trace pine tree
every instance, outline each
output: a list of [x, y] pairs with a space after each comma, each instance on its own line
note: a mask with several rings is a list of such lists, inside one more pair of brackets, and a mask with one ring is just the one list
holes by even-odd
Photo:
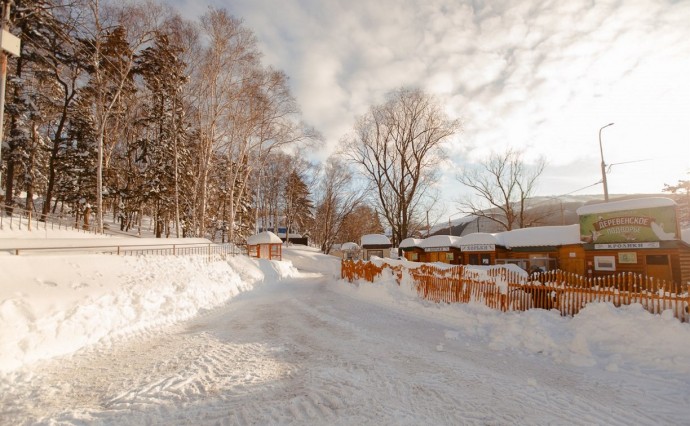
[[67, 205], [74, 216], [76, 224], [82, 216], [93, 209], [95, 201], [95, 191], [96, 181], [93, 171], [96, 166], [97, 157], [96, 130], [94, 119], [91, 113], [89, 98], [79, 98], [75, 103], [75, 114], [70, 121], [64, 138], [59, 148], [57, 162], [56, 199]]
[[286, 183], [284, 198], [285, 198], [285, 211], [284, 211], [286, 226], [286, 242], [289, 242], [289, 236], [291, 232], [303, 232], [307, 230], [313, 217], [313, 203], [310, 197], [310, 192], [308, 187], [296, 170], [293, 170], [290, 174]]
[[136, 72], [143, 76], [148, 92], [149, 106], [141, 121], [146, 124], [148, 137], [140, 140], [143, 154], [147, 160], [146, 174], [150, 175], [143, 180], [150, 185], [145, 192], [152, 197], [157, 219], [156, 236], [160, 237], [162, 223], [174, 218], [176, 231], [179, 235], [179, 187], [180, 161], [188, 157], [182, 148], [186, 136], [184, 115], [182, 107], [181, 88], [187, 81], [183, 71], [186, 65], [179, 60], [181, 49], [171, 44], [166, 34], [158, 33], [155, 37], [153, 46], [145, 49], [137, 59]]
[[5, 180], [5, 191], [8, 205], [12, 204], [15, 193], [22, 189], [27, 192], [26, 209], [33, 209], [33, 196], [35, 191], [40, 191], [44, 186], [47, 157], [45, 147], [46, 139], [44, 135], [50, 133], [49, 128], [55, 117], [54, 98], [58, 96], [59, 88], [51, 77], [51, 60], [58, 56], [51, 43], [62, 31], [62, 25], [53, 14], [53, 2], [38, 0], [16, 1], [10, 17], [13, 24], [13, 30], [22, 40], [20, 57], [12, 60], [10, 67], [14, 72], [8, 80], [5, 111], [8, 128], [5, 134], [7, 149], [3, 150], [3, 159], [7, 164]]

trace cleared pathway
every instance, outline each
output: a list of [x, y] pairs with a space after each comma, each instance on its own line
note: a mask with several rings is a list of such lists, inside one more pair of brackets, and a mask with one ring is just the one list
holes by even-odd
[[27, 424], [259, 424], [437, 424], [613, 424], [684, 424], [689, 418], [673, 418], [678, 403], [690, 407], [688, 383], [669, 377], [657, 377], [648, 372], [598, 371], [555, 365], [546, 358], [490, 350], [479, 343], [445, 338], [453, 333], [452, 327], [437, 321], [374, 305], [332, 291], [324, 278], [270, 284], [235, 298], [226, 305], [181, 325], [100, 344], [66, 358], [40, 363], [32, 376], [0, 382], [0, 424]]

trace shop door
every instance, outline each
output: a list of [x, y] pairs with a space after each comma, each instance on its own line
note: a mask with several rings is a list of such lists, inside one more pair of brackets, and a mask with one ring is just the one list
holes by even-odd
[[673, 278], [668, 255], [646, 255], [646, 274], [652, 277], [670, 282], [672, 282]]

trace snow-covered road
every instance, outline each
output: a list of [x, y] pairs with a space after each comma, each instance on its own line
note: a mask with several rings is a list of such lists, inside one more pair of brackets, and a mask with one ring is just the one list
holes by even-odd
[[37, 363], [32, 376], [0, 383], [1, 424], [408, 424], [682, 424], [688, 421], [677, 405], [690, 406], [688, 382], [653, 371], [611, 371], [555, 364], [550, 358], [505, 350], [492, 352], [483, 342], [458, 339], [451, 323], [371, 303], [339, 291], [323, 277], [270, 283], [232, 299], [229, 303], [185, 323], [94, 346], [70, 356]]

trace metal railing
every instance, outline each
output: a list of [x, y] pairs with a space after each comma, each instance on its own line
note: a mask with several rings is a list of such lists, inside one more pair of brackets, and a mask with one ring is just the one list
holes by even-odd
[[16, 206], [11, 206], [4, 204], [0, 204], [0, 230], [6, 229], [15, 230], [26, 230], [30, 231], [43, 230], [74, 230], [87, 233], [98, 233], [95, 224], [86, 225], [77, 223], [76, 218], [70, 215], [58, 215], [50, 213], [43, 215], [42, 213], [29, 210]]
[[16, 247], [3, 249], [15, 255], [28, 254], [42, 254], [59, 252], [60, 253], [95, 253], [125, 256], [142, 256], [146, 255], [157, 256], [206, 256], [209, 260], [218, 259], [224, 259], [228, 257], [247, 253], [243, 247], [232, 244], [194, 243], [179, 243], [171, 244], [167, 244], [149, 244], [145, 245], [125, 244], [108, 244], [69, 246]]

